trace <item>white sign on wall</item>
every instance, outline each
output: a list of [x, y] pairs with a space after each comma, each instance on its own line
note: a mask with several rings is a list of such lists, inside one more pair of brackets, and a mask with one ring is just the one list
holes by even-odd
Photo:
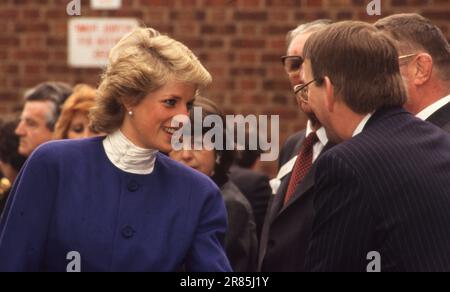
[[138, 26], [138, 21], [133, 18], [72, 18], [69, 20], [68, 31], [68, 60], [69, 66], [73, 67], [92, 68], [105, 66], [108, 62], [108, 56], [109, 52], [122, 37]]
[[122, 5], [122, 0], [91, 0], [91, 8], [95, 10], [102, 10], [100, 9], [107, 10], [113, 10], [120, 9]]

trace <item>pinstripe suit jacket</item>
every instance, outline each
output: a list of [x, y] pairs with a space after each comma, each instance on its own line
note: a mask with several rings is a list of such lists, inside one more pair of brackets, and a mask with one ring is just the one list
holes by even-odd
[[306, 271], [366, 271], [369, 262], [366, 258], [370, 251], [378, 251], [381, 257], [381, 271], [450, 271], [450, 135], [431, 124], [421, 121], [398, 107], [377, 111], [368, 122], [362, 133], [324, 153], [317, 162], [314, 195], [315, 216], [306, 261]]
[[444, 130], [450, 133], [450, 103], [448, 103], [442, 107], [430, 116], [427, 120], [427, 121], [432, 123]]

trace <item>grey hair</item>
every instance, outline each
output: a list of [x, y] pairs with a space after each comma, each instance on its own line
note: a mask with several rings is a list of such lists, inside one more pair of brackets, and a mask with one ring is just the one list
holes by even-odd
[[58, 82], [50, 81], [41, 83], [34, 87], [26, 91], [24, 96], [25, 102], [42, 101], [44, 102], [47, 101], [52, 105], [50, 114], [48, 112], [46, 125], [49, 130], [53, 131], [60, 114], [61, 108], [68, 96], [72, 95], [72, 88], [69, 84], [62, 82]]
[[317, 31], [333, 23], [333, 21], [329, 19], [321, 19], [302, 24], [287, 33], [286, 37], [286, 41], [287, 47], [289, 47], [294, 38], [301, 34], [309, 33]]

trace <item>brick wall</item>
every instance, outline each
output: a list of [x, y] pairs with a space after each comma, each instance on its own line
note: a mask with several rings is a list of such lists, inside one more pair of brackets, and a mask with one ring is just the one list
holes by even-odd
[[[226, 112], [249, 114], [280, 114], [282, 143], [289, 134], [304, 127], [304, 117], [298, 112], [287, 80], [278, 60], [285, 51], [285, 33], [302, 22], [323, 18], [340, 19], [357, 19], [372, 22], [378, 18], [366, 15], [367, 0], [122, 0], [123, 6], [120, 11], [91, 11], [89, 0], [82, 0], [82, 16], [122, 16], [138, 18], [149, 27], [153, 27], [187, 44], [200, 58], [213, 75], [214, 83], [206, 94], [223, 105]], [[100, 71], [96, 69], [75, 69], [67, 67], [67, 23], [66, 6], [69, 0], [0, 0], [0, 115], [5, 114], [18, 104], [25, 89], [45, 80], [62, 80], [73, 84], [81, 82], [97, 85]], [[382, 16], [403, 12], [417, 12], [431, 19], [442, 28], [445, 34], [450, 37], [450, 0], [382, 0]], [[275, 164], [266, 164], [264, 169], [273, 174]]]

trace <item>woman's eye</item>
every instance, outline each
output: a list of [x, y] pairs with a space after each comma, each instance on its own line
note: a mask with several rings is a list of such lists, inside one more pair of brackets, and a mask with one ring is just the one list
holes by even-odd
[[168, 99], [170, 100], [165, 100], [164, 103], [168, 106], [172, 107], [176, 105], [176, 100], [174, 99]]
[[82, 126], [76, 126], [72, 128], [72, 131], [76, 133], [82, 133], [84, 131], [84, 127]]
[[188, 111], [192, 110], [193, 106], [193, 102], [191, 102], [187, 104], [187, 107]]

